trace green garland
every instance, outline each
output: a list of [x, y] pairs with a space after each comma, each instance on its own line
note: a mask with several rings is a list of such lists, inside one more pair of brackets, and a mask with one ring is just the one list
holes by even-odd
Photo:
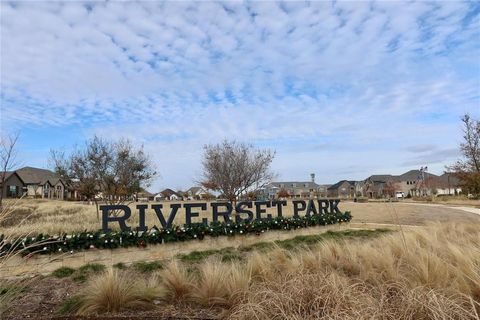
[[192, 240], [203, 240], [206, 235], [214, 237], [253, 234], [259, 235], [265, 231], [274, 230], [293, 230], [312, 226], [337, 224], [350, 221], [352, 217], [350, 211], [342, 213], [337, 213], [288, 218], [279, 217], [271, 219], [254, 220], [250, 222], [243, 223], [229, 222], [213, 222], [208, 225], [200, 224], [184, 225], [183, 227], [177, 226], [166, 229], [161, 229], [154, 227], [145, 232], [131, 231], [126, 231], [105, 233], [101, 230], [93, 232], [86, 231], [69, 235], [52, 236], [43, 234], [31, 237], [20, 238], [10, 242], [5, 243], [4, 236], [0, 236], [0, 256], [12, 251], [20, 251], [25, 255], [29, 256], [36, 254], [65, 253], [93, 249], [108, 249], [132, 247], [138, 247], [143, 248], [150, 244], [160, 244], [172, 242]]

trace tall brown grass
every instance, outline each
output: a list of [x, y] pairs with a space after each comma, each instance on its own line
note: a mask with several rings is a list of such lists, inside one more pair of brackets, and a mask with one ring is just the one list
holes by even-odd
[[[193, 273], [184, 265], [177, 261], [173, 261], [157, 275], [157, 298], [167, 303], [180, 302], [206, 306], [204, 308], [219, 307], [224, 309], [223, 317], [233, 319], [480, 319], [480, 225], [450, 224], [435, 224], [427, 227], [406, 231], [404, 235], [397, 233], [372, 240], [360, 242], [324, 242], [308, 250], [286, 251], [278, 248], [266, 253], [253, 252], [244, 262], [226, 263], [216, 260], [209, 260], [200, 264]], [[88, 299], [90, 307], [82, 310], [108, 311], [113, 309], [103, 301], [115, 298], [121, 300], [123, 306], [139, 301], [136, 295], [128, 292], [133, 287], [126, 285], [127, 291], [122, 291], [120, 287], [112, 287], [108, 290], [100, 288], [106, 284], [98, 279], [86, 292], [102, 292], [102, 297]]]
[[[10, 260], [18, 258], [25, 250], [33, 249], [38, 250], [42, 244], [46, 243], [50, 240], [36, 242], [26, 245], [22, 242], [22, 238], [30, 236], [30, 233], [24, 233], [16, 232], [15, 236], [11, 234], [1, 234], [0, 243], [0, 271], [4, 271], [7, 267]], [[0, 278], [0, 318], [9, 311], [11, 303], [17, 296], [27, 289], [30, 284], [36, 279], [34, 278], [14, 278], [8, 279], [4, 278]], [[0, 226], [8, 225], [12, 229], [20, 228], [30, 216], [29, 213], [18, 216], [16, 216], [21, 207], [22, 199], [9, 199], [8, 201], [4, 200], [0, 206]], [[49, 261], [43, 262], [48, 263]]]
[[153, 307], [151, 303], [159, 294], [159, 287], [150, 285], [154, 282], [148, 282], [140, 277], [132, 277], [124, 273], [119, 272], [110, 268], [107, 272], [92, 279], [82, 292], [78, 295], [76, 300], [77, 306], [77, 312], [80, 314], [86, 314], [100, 312], [118, 312], [125, 309], [148, 309]]

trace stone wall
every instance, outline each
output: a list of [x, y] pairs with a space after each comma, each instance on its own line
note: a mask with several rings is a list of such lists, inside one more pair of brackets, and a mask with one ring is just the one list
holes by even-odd
[[94, 249], [67, 254], [38, 255], [28, 258], [17, 255], [11, 258], [4, 264], [0, 267], [0, 277], [23, 276], [34, 274], [47, 274], [61, 267], [66, 267], [77, 268], [89, 263], [98, 263], [108, 266], [112, 266], [118, 263], [123, 263], [127, 265], [141, 261], [151, 261], [167, 259], [171, 258], [179, 254], [185, 254], [194, 251], [199, 251], [211, 249], [220, 249], [228, 247], [232, 247], [247, 246], [258, 242], [267, 241], [283, 240], [295, 237], [301, 235], [310, 235], [322, 233], [330, 230], [335, 231], [357, 228], [368, 229], [389, 227], [384, 225], [361, 224], [351, 223], [347, 224], [324, 226], [320, 226], [288, 231], [268, 231], [258, 236], [253, 234], [243, 235], [238, 235], [231, 237], [206, 237], [202, 240], [181, 242], [175, 242], [158, 245], [150, 245], [145, 248], [132, 247], [128, 248], [106, 249]]

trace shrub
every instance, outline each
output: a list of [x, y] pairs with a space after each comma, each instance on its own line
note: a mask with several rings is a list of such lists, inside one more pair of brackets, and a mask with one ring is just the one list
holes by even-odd
[[92, 264], [87, 264], [79, 268], [79, 271], [82, 273], [89, 273], [89, 272], [93, 273], [97, 273], [105, 271], [106, 267], [102, 264], [94, 263], [90, 263]]
[[152, 272], [163, 268], [163, 266], [160, 262], [156, 261], [152, 261], [154, 262], [138, 262], [134, 264], [134, 269], [139, 272], [144, 273], [150, 273]]
[[124, 263], [120, 262], [115, 264], [114, 263], [113, 267], [119, 269], [119, 270], [123, 270], [127, 268], [127, 267]]
[[62, 267], [55, 270], [50, 274], [53, 276], [59, 278], [63, 278], [71, 276], [75, 271], [75, 269], [67, 267]]
[[104, 272], [106, 268], [104, 265], [96, 263], [90, 263], [92, 264], [87, 264], [79, 268], [73, 275], [73, 280], [77, 282], [85, 282], [91, 275], [100, 273]]

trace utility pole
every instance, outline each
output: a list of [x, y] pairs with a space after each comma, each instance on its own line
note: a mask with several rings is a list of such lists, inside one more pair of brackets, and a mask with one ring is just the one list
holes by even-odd
[[425, 174], [427, 172], [428, 168], [427, 166], [423, 167], [423, 165], [420, 169], [422, 182], [423, 190], [423, 195], [426, 196], [428, 190], [426, 185]]

